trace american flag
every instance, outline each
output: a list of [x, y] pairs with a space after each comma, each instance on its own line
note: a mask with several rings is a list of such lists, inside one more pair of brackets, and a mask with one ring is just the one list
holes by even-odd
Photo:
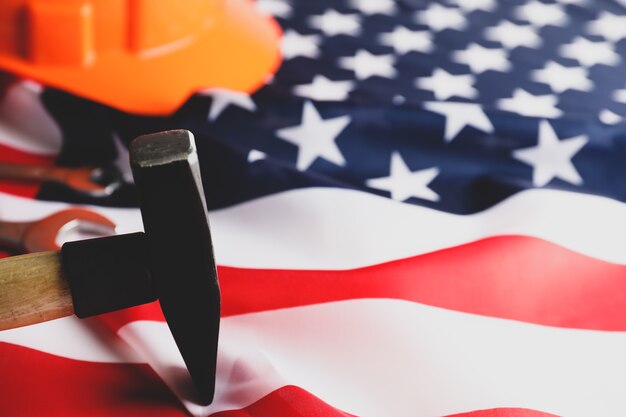
[[[277, 18], [284, 32], [281, 42], [284, 63], [268, 83], [251, 96], [217, 88], [197, 93], [171, 117], [136, 117], [29, 81], [14, 81], [6, 87], [0, 106], [0, 156], [3, 161], [67, 165], [116, 164], [127, 174], [126, 143], [139, 134], [170, 128], [185, 128], [194, 132], [201, 161], [223, 297], [216, 400], [205, 408], [190, 401], [181, 371], [183, 364], [157, 306], [152, 304], [83, 321], [67, 318], [0, 333], [0, 416], [246, 416], [479, 417], [626, 416], [626, 241], [626, 162], [626, 2], [614, 0], [316, 0], [258, 0], [258, 9]], [[33, 220], [73, 204], [85, 204], [116, 222], [120, 233], [142, 229], [131, 184], [105, 200], [85, 198], [53, 184], [28, 186], [0, 182], [0, 220]]]

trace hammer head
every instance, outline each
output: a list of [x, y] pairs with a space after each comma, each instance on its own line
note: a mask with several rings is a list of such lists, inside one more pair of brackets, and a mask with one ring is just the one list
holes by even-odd
[[220, 314], [220, 295], [209, 227], [207, 211], [193, 135], [187, 130], [174, 130], [137, 137], [130, 145], [129, 151], [134, 178], [138, 188], [147, 246], [147, 266], [151, 276], [155, 293], [159, 299], [164, 315], [197, 390], [198, 400], [205, 404], [211, 403], [214, 395], [217, 348]]

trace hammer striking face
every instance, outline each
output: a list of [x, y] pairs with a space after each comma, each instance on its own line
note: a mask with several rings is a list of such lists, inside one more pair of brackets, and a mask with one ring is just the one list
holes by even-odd
[[140, 205], [145, 232], [66, 243], [60, 252], [45, 252], [8, 258], [0, 262], [0, 330], [31, 324], [75, 313], [78, 317], [83, 318], [145, 303], [159, 299], [163, 313], [196, 388], [198, 403], [207, 404], [213, 401], [220, 316], [220, 295], [204, 196], [193, 135], [189, 131], [175, 130], [138, 137], [130, 145], [131, 166], [140, 196]]

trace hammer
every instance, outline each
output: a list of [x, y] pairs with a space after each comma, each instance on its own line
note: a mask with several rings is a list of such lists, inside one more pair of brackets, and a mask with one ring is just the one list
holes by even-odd
[[75, 314], [79, 319], [159, 300], [163, 313], [195, 386], [199, 403], [210, 404], [214, 396], [216, 363], [220, 316], [220, 294], [205, 201], [193, 135], [187, 130], [173, 130], [138, 137], [131, 142], [129, 152], [134, 179], [139, 191], [140, 206], [145, 232], [136, 233], [65, 243], [60, 251], [50, 251], [11, 257], [0, 261], [0, 330], [23, 326]]

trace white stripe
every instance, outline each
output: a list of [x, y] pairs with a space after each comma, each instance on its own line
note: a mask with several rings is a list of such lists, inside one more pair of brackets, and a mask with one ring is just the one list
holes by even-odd
[[339, 189], [319, 188], [296, 190], [255, 200], [235, 207], [213, 213], [211, 219], [216, 238], [215, 243], [219, 264], [246, 267], [300, 269], [349, 269], [409, 257], [498, 235], [523, 235], [541, 238], [595, 258], [626, 265], [626, 221], [626, 205], [607, 198], [561, 191], [534, 189], [519, 193], [485, 211], [470, 215], [455, 215], [423, 207], [395, 202], [389, 199], [362, 192]]
[[134, 321], [122, 327], [117, 334], [140, 354], [178, 397], [193, 416], [205, 416], [216, 411], [234, 409], [253, 403], [269, 393], [287, 384], [274, 370], [262, 351], [258, 350], [256, 346], [249, 345], [249, 340], [238, 340], [236, 334], [229, 337], [220, 336], [219, 345], [219, 358], [216, 374], [216, 389], [214, 402], [209, 406], [202, 406], [193, 401], [193, 386], [186, 368], [169, 329], [165, 323], [149, 321]]
[[72, 359], [96, 362], [118, 362], [122, 363], [135, 362], [143, 362], [126, 343], [113, 335], [106, 329], [100, 328], [98, 323], [94, 323], [89, 320], [84, 321], [72, 316], [30, 326], [7, 330], [0, 332], [0, 342], [5, 342]]
[[[210, 213], [217, 262], [221, 265], [255, 268], [313, 269], [349, 269], [409, 257], [498, 235], [521, 235], [541, 238], [586, 255], [618, 264], [626, 264], [626, 205], [608, 198], [554, 190], [533, 189], [519, 193], [485, 211], [470, 215], [455, 215], [427, 208], [395, 202], [389, 199], [357, 191], [326, 188], [310, 188], [280, 193]], [[41, 217], [68, 206], [60, 203], [46, 203], [0, 194], [0, 220], [23, 220]], [[118, 223], [120, 233], [142, 230], [140, 212], [135, 209], [94, 208]]]
[[[504, 407], [528, 408], [570, 417], [607, 416], [626, 416], [626, 388], [623, 383], [626, 372], [626, 334], [553, 328], [466, 314], [398, 300], [354, 300], [230, 317], [223, 320], [220, 337], [218, 393], [214, 404], [207, 408], [190, 408], [195, 415], [244, 407], [261, 398], [282, 384], [302, 387], [337, 408], [362, 417], [436, 417], [481, 409]], [[143, 343], [149, 349], [173, 343], [164, 323], [135, 322], [125, 326], [120, 333], [134, 335], [136, 343]], [[173, 387], [178, 384], [165, 369], [182, 367], [182, 361], [171, 354], [164, 364], [154, 367]]]
[[31, 81], [21, 81], [10, 86], [0, 101], [0, 143], [19, 150], [36, 154], [49, 155], [54, 155], [58, 153], [62, 144], [62, 134], [56, 123], [43, 106], [40, 100], [41, 86]]

